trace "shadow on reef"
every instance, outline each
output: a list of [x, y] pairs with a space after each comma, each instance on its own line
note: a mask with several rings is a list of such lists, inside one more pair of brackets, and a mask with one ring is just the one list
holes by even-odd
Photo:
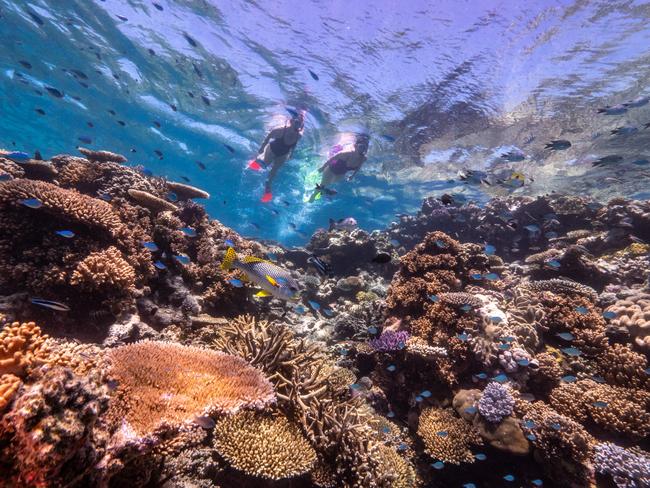
[[[616, 199], [604, 205], [578, 197], [561, 196], [496, 198], [482, 208], [471, 203], [447, 205], [429, 197], [417, 216], [405, 216], [385, 231], [337, 230], [316, 232], [304, 249], [246, 240], [208, 216], [193, 199], [210, 197], [200, 189], [147, 175], [142, 168], [126, 167], [123, 155], [83, 149], [84, 158], [60, 154], [47, 161], [0, 159], [0, 486], [81, 487], [353, 487], [364, 488], [548, 486], [584, 487], [597, 486], [642, 487], [649, 485], [650, 355], [650, 202]], [[239, 271], [224, 271], [220, 265], [229, 246], [240, 255], [270, 260], [301, 281], [303, 295], [294, 302], [255, 297]]]

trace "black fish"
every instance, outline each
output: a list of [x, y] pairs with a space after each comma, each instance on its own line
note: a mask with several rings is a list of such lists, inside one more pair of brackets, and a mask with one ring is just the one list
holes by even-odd
[[116, 80], [120, 80], [120, 76], [118, 74], [114, 73], [112, 73], [112, 75]]
[[31, 63], [27, 62], [29, 61], [19, 60], [19, 62], [23, 67], [27, 69], [31, 69], [32, 67]]
[[81, 85], [81, 86], [85, 88], [89, 88], [89, 85], [87, 83], [80, 81], [77, 82]]
[[37, 160], [43, 160], [42, 156], [39, 150], [36, 150], [34, 154], [34, 159]]
[[650, 122], [649, 122], [645, 124], [644, 125], [644, 129], [646, 129], [650, 128]]
[[128, 21], [128, 18], [124, 17], [125, 16], [117, 15], [116, 13], [116, 17], [121, 20], [124, 21]]
[[196, 63], [192, 63], [193, 67], [195, 72], [199, 78], [203, 78], [203, 75], [201, 71], [197, 65]]
[[450, 205], [454, 204], [454, 199], [451, 195], [447, 194], [443, 194], [439, 199], [444, 205]]
[[131, 153], [135, 153], [137, 152], [135, 148], [131, 148], [130, 151]]
[[28, 14], [32, 19], [35, 22], [39, 25], [44, 25], [44, 23], [42, 19], [35, 14], [29, 11], [27, 11]]
[[623, 159], [623, 157], [618, 155], [608, 155], [597, 160], [592, 163], [592, 166], [597, 167], [597, 166], [601, 166], [609, 164], [613, 164], [621, 162]]
[[153, 152], [161, 158], [163, 157], [163, 153], [159, 150], [158, 149], [154, 150], [155, 151]]
[[126, 125], [124, 121], [120, 120], [118, 120], [117, 123], [122, 126], [125, 126]]
[[309, 68], [308, 71], [311, 76], [315, 81], [319, 81], [319, 76], [311, 70]]
[[194, 98], [194, 94], [192, 92], [188, 91], [187, 93], [190, 98]]
[[190, 182], [190, 179], [185, 176], [180, 176], [180, 178], [184, 181], [188, 183]]
[[325, 276], [332, 277], [333, 275], [332, 269], [330, 265], [315, 255], [313, 253], [306, 261], [313, 266], [317, 271], [320, 275]]
[[177, 107], [173, 104], [170, 104], [171, 109], [175, 112], [177, 111]]
[[88, 79], [87, 75], [83, 72], [79, 70], [75, 69], [70, 69], [69, 71], [75, 75], [75, 77], [80, 78], [85, 80]]
[[38, 114], [43, 115], [45, 115], [46, 114], [44, 110], [40, 108], [36, 108], [35, 110]]
[[148, 51], [150, 55], [155, 56], [155, 51], [153, 49], [149, 48]]
[[81, 142], [85, 144], [92, 144], [92, 140], [90, 137], [84, 136], [79, 136], [78, 139]]
[[196, 161], [196, 162], [200, 169], [205, 170], [206, 170], [206, 166], [200, 161]]
[[71, 98], [78, 101], [81, 101], [81, 98], [77, 96], [72, 96]]
[[567, 149], [571, 147], [571, 142], [567, 140], [554, 140], [549, 143], [546, 144], [545, 148], [553, 150], [563, 150]]
[[210, 106], [211, 104], [210, 100], [205, 96], [201, 96], [202, 100], [203, 101], [205, 105]]
[[285, 206], [289, 207], [287, 206], [290, 206], [290, 203], [289, 202], [285, 200], [281, 200], [281, 204], [282, 202]]
[[380, 264], [385, 264], [391, 261], [392, 260], [392, 256], [391, 255], [387, 253], [382, 252], [377, 254], [372, 260], [372, 262]]
[[236, 153], [235, 152], [235, 149], [231, 146], [227, 144], [223, 143], [224, 147], [232, 154]]
[[45, 85], [45, 89], [53, 96], [57, 98], [62, 98], [64, 97], [64, 93], [57, 89], [52, 87], [46, 86]]
[[116, 114], [116, 112], [114, 110], [110, 109], [108, 111], [111, 115], [115, 116]]
[[94, 126], [94, 124], [92, 122], [88, 121], [87, 124], [88, 127], [93, 128]]
[[163, 7], [161, 5], [154, 2], [155, 3], [152, 3], [154, 7], [160, 11], [163, 11]]
[[186, 33], [183, 33], [183, 35], [188, 43], [193, 47], [197, 47], [197, 44], [195, 40]]
[[161, 128], [161, 124], [159, 122], [155, 121], [153, 121], [154, 126], [158, 128]]
[[257, 223], [251, 222], [251, 224], [255, 229], [259, 230], [260, 228], [260, 227]]
[[500, 157], [508, 161], [513, 162], [517, 162], [522, 161], [526, 158], [525, 154], [520, 151], [514, 150], [512, 150], [508, 152], [501, 155]]

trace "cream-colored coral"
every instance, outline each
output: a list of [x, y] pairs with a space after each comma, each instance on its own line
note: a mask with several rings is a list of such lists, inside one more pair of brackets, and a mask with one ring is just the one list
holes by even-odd
[[0, 378], [0, 414], [11, 402], [15, 394], [22, 383], [19, 377], [12, 374], [3, 374]]
[[202, 190], [193, 186], [181, 183], [169, 181], [165, 185], [181, 199], [181, 200], [186, 199], [199, 198], [206, 199], [210, 198], [209, 193]]
[[277, 413], [259, 413], [248, 411], [243, 411], [238, 414], [219, 420], [214, 430], [214, 444], [218, 452], [235, 468], [251, 476], [275, 480], [295, 477], [310, 471], [316, 461], [316, 453], [295, 424], [291, 423], [284, 415]]
[[424, 443], [426, 452], [435, 459], [454, 464], [459, 464], [463, 462], [471, 463], [475, 460], [469, 445], [482, 445], [482, 439], [476, 430], [466, 421], [454, 415], [453, 410], [428, 407], [420, 414], [417, 433]]
[[423, 339], [417, 336], [410, 336], [406, 343], [405, 348], [408, 353], [427, 359], [433, 359], [447, 356], [447, 352], [444, 348], [436, 346], [432, 346]]
[[624, 299], [618, 301], [607, 309], [607, 311], [614, 312], [616, 316], [611, 322], [613, 326], [625, 328], [629, 333], [634, 342], [641, 350], [650, 351], [650, 293], [638, 292]]
[[162, 424], [179, 425], [192, 420], [197, 415], [217, 413], [235, 413], [242, 408], [262, 408], [276, 400], [273, 386], [264, 375], [241, 358], [211, 350], [171, 343], [144, 341], [109, 350], [108, 357], [110, 365], [108, 373], [118, 384], [111, 406], [111, 415], [116, 421], [124, 419], [137, 435], [146, 435]]
[[413, 465], [397, 453], [396, 450], [388, 446], [380, 445], [377, 451], [377, 457], [382, 470], [390, 480], [390, 488], [416, 488], [420, 483]]
[[29, 368], [37, 364], [41, 364], [47, 360], [48, 350], [45, 346], [48, 337], [42, 334], [40, 329], [34, 322], [22, 323], [14, 322], [14, 323], [6, 325], [0, 333], [0, 374], [13, 374], [19, 376], [24, 376], [29, 372]]
[[169, 202], [150, 193], [144, 191], [133, 189], [129, 189], [127, 193], [134, 201], [154, 212], [171, 211], [177, 210], [176, 206]]
[[81, 147], [77, 148], [87, 159], [91, 161], [102, 162], [112, 162], [123, 163], [127, 161], [127, 158], [119, 154], [108, 151], [101, 150], [97, 151]]
[[70, 284], [88, 290], [104, 290], [109, 289], [125, 293], [129, 293], [134, 290], [136, 277], [134, 269], [131, 266], [123, 257], [122, 253], [116, 248], [112, 246], [104, 250], [92, 253], [78, 263], [70, 279]]

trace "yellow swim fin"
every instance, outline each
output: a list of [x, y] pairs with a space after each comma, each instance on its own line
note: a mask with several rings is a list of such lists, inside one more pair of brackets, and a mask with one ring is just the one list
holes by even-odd
[[267, 297], [272, 296], [272, 294], [265, 290], [261, 290], [254, 295], [257, 297]]
[[221, 268], [224, 270], [229, 270], [237, 259], [237, 255], [235, 250], [231, 247], [229, 247], [223, 260], [221, 264]]

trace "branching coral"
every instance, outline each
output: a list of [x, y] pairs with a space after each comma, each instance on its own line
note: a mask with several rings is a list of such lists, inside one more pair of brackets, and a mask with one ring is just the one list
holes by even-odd
[[637, 448], [626, 449], [609, 442], [597, 444], [595, 450], [594, 463], [597, 472], [610, 475], [618, 488], [641, 488], [650, 486], [650, 454]]
[[218, 452], [235, 468], [251, 476], [276, 480], [295, 477], [308, 472], [316, 462], [316, 453], [301, 433], [298, 427], [281, 414], [262, 414], [249, 411], [245, 411], [218, 421], [214, 431], [214, 444]]
[[410, 336], [410, 334], [406, 331], [400, 330], [396, 331], [390, 330], [386, 330], [378, 337], [370, 340], [369, 344], [374, 350], [383, 352], [400, 350], [404, 348]]
[[16, 376], [12, 374], [2, 374], [0, 377], [0, 412], [1, 414], [8, 405], [9, 405], [21, 384], [21, 380]]
[[452, 410], [428, 407], [420, 414], [417, 433], [424, 443], [426, 453], [436, 459], [453, 464], [470, 463], [474, 462], [474, 457], [470, 449], [470, 445], [482, 445], [482, 438], [471, 425], [462, 419], [455, 416]]
[[86, 290], [95, 291], [111, 291], [118, 295], [128, 295], [134, 291], [136, 278], [135, 271], [123, 257], [122, 253], [116, 248], [112, 246], [104, 250], [90, 254], [84, 259], [78, 263], [70, 279], [70, 284]]
[[109, 374], [117, 381], [118, 386], [111, 404], [112, 418], [125, 420], [138, 435], [145, 435], [164, 423], [179, 425], [205, 413], [234, 413], [245, 407], [261, 408], [276, 400], [272, 385], [260, 372], [238, 357], [201, 348], [182, 346], [178, 344], [146, 341], [111, 349], [108, 353], [110, 364]]
[[478, 410], [483, 417], [490, 422], [496, 423], [500, 422], [503, 418], [511, 414], [514, 406], [515, 400], [509, 392], [507, 388], [499, 383], [491, 382], [486, 386], [478, 403]]
[[46, 335], [42, 335], [40, 328], [33, 322], [25, 323], [21, 323], [16, 322], [8, 325], [0, 332], [0, 374], [13, 374], [19, 376], [25, 376], [28, 372], [29, 368], [36, 364], [40, 364], [46, 361], [48, 354], [48, 350], [45, 346], [48, 338]]

